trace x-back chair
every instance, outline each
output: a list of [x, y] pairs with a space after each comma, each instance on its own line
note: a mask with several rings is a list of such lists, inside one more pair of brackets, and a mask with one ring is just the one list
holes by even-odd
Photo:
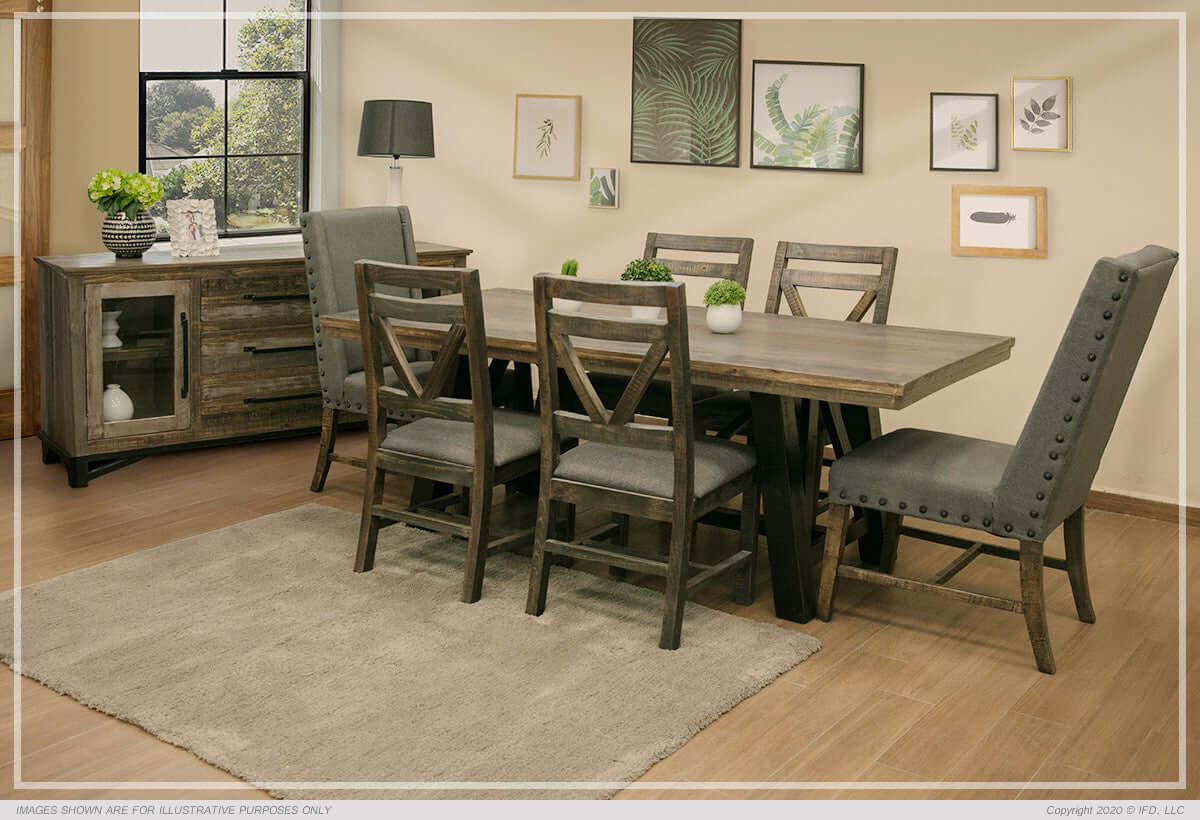
[[[323, 404], [321, 440], [311, 486], [312, 491], [319, 492], [323, 489], [331, 463], [336, 461], [363, 468], [365, 459], [335, 453], [337, 426], [346, 414], [363, 417], [367, 412], [368, 400], [362, 350], [358, 345], [324, 337], [320, 324], [320, 316], [354, 309], [356, 305], [355, 262], [360, 259], [373, 259], [414, 266], [418, 262], [409, 208], [403, 206], [323, 210], [302, 214], [300, 219]], [[428, 361], [413, 362], [414, 371], [420, 375], [427, 373], [431, 365]], [[384, 372], [386, 383], [397, 384], [397, 378], [389, 366]], [[419, 297], [421, 293], [406, 291], [410, 296]]]
[[[365, 365], [369, 432], [364, 499], [355, 571], [367, 571], [373, 567], [379, 528], [398, 522], [468, 538], [462, 600], [469, 603], [480, 599], [487, 554], [528, 543], [532, 530], [492, 532], [491, 518], [493, 487], [538, 470], [540, 435], [537, 414], [493, 409], [479, 276], [475, 269], [436, 268], [363, 261], [356, 264], [357, 296]], [[449, 326], [443, 342], [422, 380], [392, 331], [391, 320]], [[393, 507], [384, 501], [385, 476], [391, 472], [465, 489], [402, 508]], [[453, 385], [461, 351], [467, 356], [471, 398], [455, 398], [444, 395]], [[393, 295], [396, 288], [440, 290], [444, 296], [459, 294], [462, 301], [430, 300]], [[388, 432], [388, 415], [417, 419]], [[446, 508], [463, 503], [470, 509], [467, 517], [449, 514]], [[385, 357], [399, 382], [391, 386], [384, 379]]]
[[[966, 602], [1023, 613], [1039, 671], [1053, 674], [1055, 667], [1044, 609], [1043, 566], [1067, 570], [1079, 620], [1095, 622], [1084, 558], [1084, 503], [1179, 255], [1159, 246], [1149, 246], [1117, 258], [1100, 258], [1090, 274], [1018, 441], [1014, 446], [938, 432], [903, 428], [867, 443], [834, 462], [829, 477], [830, 516], [817, 606], [819, 617], [829, 620], [838, 576], [932, 593]], [[893, 574], [899, 527], [903, 515], [947, 522], [1021, 541], [1018, 549], [910, 529], [904, 532], [965, 550], [952, 563], [926, 580], [899, 578]], [[851, 504], [880, 511], [891, 521], [879, 572], [840, 563]], [[1019, 560], [1021, 599], [1017, 600], [969, 592], [944, 585], [981, 553]], [[1065, 559], [1044, 556], [1044, 541], [1060, 524], [1064, 525]]]
[[[695, 438], [691, 409], [687, 312], [683, 283], [621, 283], [540, 274], [534, 278], [534, 305], [539, 357], [542, 463], [527, 612], [539, 616], [545, 609], [552, 554], [600, 561], [616, 567], [666, 576], [666, 588], [660, 647], [679, 648], [685, 599], [693, 589], [727, 572], [739, 572], [737, 598], [749, 604], [754, 585], [759, 497], [755, 481], [756, 455], [752, 448], [731, 442]], [[577, 538], [562, 537], [555, 523], [563, 518], [559, 507], [578, 504], [671, 523], [669, 554], [665, 557], [629, 549], [619, 522], [611, 522]], [[649, 346], [612, 410], [599, 397], [576, 349], [575, 339], [641, 343]], [[743, 499], [740, 550], [712, 566], [690, 560], [697, 519], [739, 493]], [[673, 420], [666, 426], [637, 423], [633, 417], [645, 391], [666, 363]], [[597, 306], [641, 305], [665, 308], [666, 319], [641, 320]], [[566, 411], [560, 406], [560, 369], [583, 407], [584, 413]], [[584, 302], [582, 314], [551, 309], [555, 297]], [[583, 443], [566, 453], [559, 446], [564, 438], [578, 438]]]

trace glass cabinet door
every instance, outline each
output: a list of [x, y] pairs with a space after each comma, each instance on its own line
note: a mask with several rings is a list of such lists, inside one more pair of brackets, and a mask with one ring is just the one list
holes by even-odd
[[117, 282], [86, 285], [87, 426], [89, 440], [140, 435], [184, 429], [190, 424], [189, 323], [191, 284], [188, 280], [155, 282]]

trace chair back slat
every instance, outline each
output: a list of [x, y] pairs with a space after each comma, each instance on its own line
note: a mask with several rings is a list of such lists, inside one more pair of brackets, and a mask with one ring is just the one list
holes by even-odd
[[1002, 478], [997, 501], [997, 526], [1012, 525], [1012, 536], [1041, 541], [1084, 503], [1178, 258], [1177, 252], [1153, 245], [1117, 258], [1100, 258], [1085, 285]]
[[[425, 417], [474, 423], [476, 464], [489, 471], [493, 463], [492, 400], [478, 271], [466, 268], [436, 268], [361, 261], [355, 266], [367, 388], [370, 447], [375, 449], [386, 435], [387, 410], [408, 417]], [[423, 384], [417, 377], [406, 354], [393, 333], [393, 322], [433, 325], [450, 325]], [[470, 399], [456, 398], [443, 395], [453, 388], [461, 356], [465, 349], [469, 374]], [[380, 291], [398, 287], [441, 291], [444, 297], [459, 296], [459, 301], [411, 299]], [[383, 365], [390, 364], [399, 383], [395, 388], [386, 384]]]
[[[689, 366], [686, 295], [683, 283], [618, 283], [539, 274], [534, 279], [534, 304], [537, 332], [544, 457], [549, 452], [551, 474], [558, 461], [560, 439], [569, 437], [633, 448], [668, 449], [674, 451], [674, 495], [690, 506], [694, 485], [694, 449]], [[586, 340], [616, 341], [646, 344], [646, 349], [625, 389], [610, 411], [594, 388], [573, 339]], [[650, 384], [664, 368], [669, 372], [673, 418], [670, 425], [648, 425], [635, 422], [636, 407]], [[646, 320], [612, 316], [611, 305], [663, 306], [666, 319]], [[564, 411], [560, 406], [560, 370], [587, 414]], [[565, 313], [552, 307], [555, 296], [583, 301], [583, 314]], [[608, 313], [602, 317], [586, 314], [598, 307]]]
[[[689, 276], [728, 279], [736, 282], [745, 289], [747, 285], [753, 249], [753, 240], [749, 238], [682, 235], [650, 232], [647, 236], [643, 258], [656, 260], [667, 266], [674, 276]], [[665, 256], [660, 252], [671, 250], [699, 253], [731, 255], [736, 258], [731, 261], [692, 260]]]
[[[809, 312], [800, 294], [802, 288], [861, 292], [861, 296], [844, 319], [859, 322], [873, 306], [872, 322], [886, 325], [898, 251], [893, 247], [828, 245], [782, 241], [778, 244], [765, 311], [776, 314], [785, 302], [794, 316], [808, 316]], [[879, 272], [866, 274], [796, 268], [791, 266], [792, 260], [855, 264], [879, 265]]]

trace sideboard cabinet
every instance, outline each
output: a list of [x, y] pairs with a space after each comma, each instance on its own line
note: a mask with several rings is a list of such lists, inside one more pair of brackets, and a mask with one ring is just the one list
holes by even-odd
[[[168, 251], [150, 251], [142, 259], [128, 260], [102, 254], [38, 258], [41, 301], [42, 451], [45, 463], [65, 461], [70, 487], [85, 487], [89, 480], [155, 452], [316, 431], [321, 425], [321, 394], [314, 350], [310, 298], [299, 244], [229, 247], [216, 257], [173, 258]], [[435, 266], [465, 266], [469, 249], [417, 242], [419, 264]]]

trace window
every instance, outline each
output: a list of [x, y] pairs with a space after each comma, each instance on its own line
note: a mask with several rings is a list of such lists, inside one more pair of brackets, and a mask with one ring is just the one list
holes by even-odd
[[[309, 144], [309, 35], [307, 0], [142, 0], [140, 99], [140, 168], [163, 182], [165, 198], [151, 210], [163, 239], [166, 235], [166, 199], [213, 199], [219, 233], [224, 237], [298, 232], [298, 214], [307, 208]], [[196, 11], [187, 18], [154, 13]]]

